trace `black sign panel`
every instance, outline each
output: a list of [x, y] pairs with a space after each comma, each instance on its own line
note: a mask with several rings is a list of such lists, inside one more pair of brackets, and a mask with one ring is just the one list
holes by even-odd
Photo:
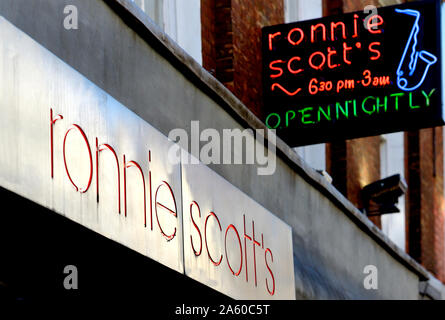
[[443, 125], [442, 104], [440, 27], [440, 2], [432, 0], [380, 8], [375, 12], [358, 12], [318, 19], [263, 28], [263, 55], [264, 121], [268, 127], [276, 129], [279, 136], [293, 146], [375, 135], [385, 133]]

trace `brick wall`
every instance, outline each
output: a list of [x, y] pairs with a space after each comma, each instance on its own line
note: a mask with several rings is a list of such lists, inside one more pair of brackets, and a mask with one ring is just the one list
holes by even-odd
[[216, 74], [216, 33], [215, 12], [216, 0], [202, 0], [201, 3], [201, 21], [202, 29], [201, 27], [202, 47], [202, 61], [204, 68], [214, 75]]
[[[345, 13], [350, 12], [356, 11], [363, 10], [366, 6], [371, 5], [378, 7], [380, 6], [380, 4], [378, 0], [343, 0], [343, 9]], [[396, 4], [395, 0], [393, 4]]]
[[231, 0], [201, 0], [201, 17], [202, 25], [201, 29], [202, 37], [202, 46], [203, 66], [228, 88], [233, 91], [234, 87], [233, 70], [233, 37], [231, 11]]
[[262, 87], [261, 36], [261, 27], [269, 25], [284, 23], [284, 6], [282, 0], [201, 0], [202, 7], [203, 67], [210, 71], [228, 88], [251, 110], [261, 118], [262, 100]]

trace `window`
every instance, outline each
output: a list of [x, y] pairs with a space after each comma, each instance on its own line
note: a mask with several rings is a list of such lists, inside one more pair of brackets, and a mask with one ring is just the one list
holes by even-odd
[[[291, 22], [319, 18], [322, 16], [322, 0], [285, 0], [285, 23]], [[304, 147], [295, 148], [295, 150], [309, 165], [318, 170], [326, 170], [326, 148], [325, 144], [318, 144]]]
[[285, 22], [287, 23], [296, 21], [313, 19], [322, 17], [322, 0], [284, 0], [285, 10]]
[[[380, 165], [381, 179], [395, 174], [399, 174], [404, 177], [404, 132], [398, 132], [381, 136], [380, 155]], [[382, 222], [382, 231], [397, 245], [403, 250], [405, 250], [405, 197], [404, 195], [399, 198], [397, 206], [401, 212], [399, 213], [388, 214], [382, 215], [381, 224]]]
[[141, 8], [161, 29], [201, 65], [202, 65], [201, 40], [201, 25], [200, 0], [133, 0], [133, 2]]

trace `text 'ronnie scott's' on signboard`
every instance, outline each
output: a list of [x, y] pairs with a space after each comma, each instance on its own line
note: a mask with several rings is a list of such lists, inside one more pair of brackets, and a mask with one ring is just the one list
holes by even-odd
[[264, 119], [268, 127], [277, 129], [278, 135], [293, 146], [324, 142], [434, 126], [443, 124], [442, 106], [440, 28], [440, 1], [421, 1], [402, 5], [378, 8], [373, 12], [365, 11], [330, 17], [263, 28], [263, 59]]

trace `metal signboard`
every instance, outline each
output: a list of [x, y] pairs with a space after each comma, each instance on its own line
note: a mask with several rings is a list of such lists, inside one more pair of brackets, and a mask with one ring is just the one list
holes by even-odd
[[[181, 175], [181, 163], [170, 161], [169, 152], [175, 145], [168, 138], [3, 18], [0, 18], [0, 186], [10, 190], [173, 269], [189, 276], [235, 298], [251, 299], [258, 298], [295, 299], [291, 231], [289, 227], [203, 165], [185, 166]], [[221, 250], [222, 241], [216, 220], [217, 214], [228, 238], [225, 243], [228, 255], [224, 252], [224, 262], [216, 254], [216, 250]], [[190, 250], [191, 238], [197, 251], [197, 236], [201, 238], [200, 246], [203, 256], [216, 260], [195, 260], [196, 252]], [[190, 217], [190, 206], [193, 201], [202, 206], [202, 220], [195, 213]], [[228, 205], [229, 197], [238, 201], [240, 211], [236, 211]], [[190, 227], [192, 216], [200, 229], [200, 237]], [[237, 250], [243, 250], [243, 267], [237, 264]], [[239, 277], [228, 274], [228, 262], [233, 270], [240, 270]], [[249, 253], [244, 248], [248, 233], [251, 238]], [[255, 227], [255, 236], [252, 229], [242, 230], [244, 217], [247, 223], [246, 228]], [[241, 272], [251, 280], [241, 281]], [[1, 214], [18, 214], [12, 210]], [[207, 218], [209, 209], [215, 212]], [[220, 260], [221, 267], [213, 265]], [[183, 204], [187, 215], [183, 216]], [[213, 185], [211, 190], [203, 187]], [[242, 242], [244, 250], [237, 245]], [[219, 272], [224, 264], [224, 273]], [[187, 272], [183, 267], [187, 261]], [[187, 198], [182, 200], [183, 192]]]
[[295, 299], [295, 292], [291, 228], [274, 215], [224, 179], [204, 165], [182, 164], [183, 191], [185, 271], [187, 275], [209, 286], [234, 298], [251, 299]]

